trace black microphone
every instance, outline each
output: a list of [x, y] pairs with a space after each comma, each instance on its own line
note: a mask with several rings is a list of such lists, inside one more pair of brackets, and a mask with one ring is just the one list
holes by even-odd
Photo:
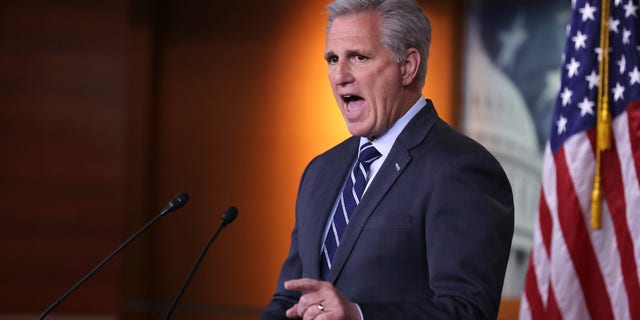
[[193, 267], [180, 290], [174, 299], [167, 312], [164, 318], [166, 320], [170, 319], [171, 315], [173, 314], [174, 310], [185, 290], [186, 289], [205, 255], [211, 245], [223, 228], [229, 224], [234, 221], [237, 216], [238, 212], [237, 208], [233, 206], [229, 206], [225, 211], [222, 216], [221, 222], [219, 226], [204, 248]]
[[39, 319], [42, 320], [69, 295], [85, 282], [106, 263], [150, 226], [154, 224], [158, 219], [164, 216], [168, 213], [176, 210], [182, 207], [188, 202], [189, 198], [188, 194], [183, 192], [172, 198], [164, 209], [154, 218], [146, 224], [128, 239], [121, 244], [117, 249], [110, 254], [87, 274], [77, 283], [43, 312]]

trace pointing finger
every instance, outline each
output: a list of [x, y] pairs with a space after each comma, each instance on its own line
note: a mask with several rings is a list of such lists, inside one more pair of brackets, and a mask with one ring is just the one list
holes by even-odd
[[320, 290], [322, 287], [324, 282], [312, 279], [305, 278], [301, 279], [290, 280], [284, 283], [285, 289], [295, 291], [300, 291], [311, 292]]

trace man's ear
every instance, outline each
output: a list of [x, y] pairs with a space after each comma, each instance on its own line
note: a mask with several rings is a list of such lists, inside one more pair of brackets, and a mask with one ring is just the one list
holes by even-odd
[[417, 74], [419, 67], [421, 59], [420, 55], [417, 49], [413, 48], [408, 48], [405, 60], [401, 63], [400, 68], [401, 66], [402, 84], [406, 86], [410, 85], [414, 80]]

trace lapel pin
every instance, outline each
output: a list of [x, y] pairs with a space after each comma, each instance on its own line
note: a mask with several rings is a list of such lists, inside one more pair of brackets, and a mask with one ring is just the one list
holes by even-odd
[[395, 163], [396, 170], [399, 171], [400, 171], [401, 168], [400, 167], [398, 163]]

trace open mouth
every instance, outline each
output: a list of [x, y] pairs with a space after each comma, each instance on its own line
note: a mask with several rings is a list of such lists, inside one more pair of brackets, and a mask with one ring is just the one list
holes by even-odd
[[356, 95], [350, 94], [340, 95], [345, 105], [342, 106], [344, 114], [347, 120], [352, 122], [357, 121], [363, 117], [363, 113], [365, 110], [366, 101], [363, 97]]
[[351, 102], [363, 100], [363, 98], [359, 96], [355, 95], [343, 95], [342, 98], [344, 102], [348, 104], [349, 103]]

